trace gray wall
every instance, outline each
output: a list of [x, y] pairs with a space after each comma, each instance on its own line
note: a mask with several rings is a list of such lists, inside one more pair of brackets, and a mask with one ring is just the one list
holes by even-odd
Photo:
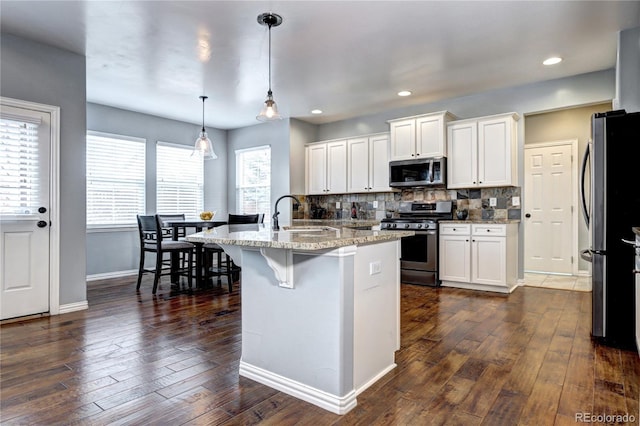
[[640, 27], [619, 32], [618, 45], [616, 91], [617, 104], [616, 108], [626, 109], [628, 113], [640, 111]]
[[[243, 128], [228, 131], [228, 145], [227, 168], [229, 178], [227, 188], [227, 204], [230, 213], [236, 212], [236, 200], [235, 179], [236, 173], [235, 150], [267, 145], [271, 145], [271, 198], [272, 206], [281, 195], [290, 194], [290, 120], [286, 119], [279, 121], [263, 123]], [[279, 209], [281, 213], [279, 220], [280, 224], [286, 225], [290, 223], [290, 214], [285, 202], [281, 202]], [[270, 218], [265, 218], [266, 222]]]
[[529, 113], [546, 111], [608, 101], [613, 98], [615, 83], [615, 71], [611, 69], [581, 75], [492, 91], [425, 104], [385, 111], [378, 114], [359, 117], [353, 119], [320, 125], [318, 131], [318, 140], [327, 140], [364, 134], [390, 131], [387, 120], [445, 110], [449, 111], [461, 119], [515, 111], [522, 116]]
[[[92, 103], [87, 103], [87, 130], [137, 137], [146, 139], [146, 214], [156, 214], [156, 162], [155, 150], [157, 141], [167, 142], [192, 146], [201, 129], [201, 123], [187, 123]], [[87, 275], [104, 274], [120, 271], [136, 270], [138, 265], [139, 251], [137, 228], [133, 227], [125, 229], [103, 229], [87, 231]], [[226, 198], [227, 178], [226, 160], [227, 154], [226, 131], [206, 128], [219, 159], [205, 161], [204, 172], [205, 187], [204, 202], [204, 210], [216, 210], [219, 217], [226, 218], [227, 212]]]
[[59, 195], [60, 241], [60, 271], [59, 278], [60, 288], [59, 301], [61, 305], [86, 301], [85, 208], [86, 200], [85, 189], [86, 71], [85, 57], [66, 51], [6, 34], [2, 34], [0, 42], [0, 87], [2, 96], [60, 107], [60, 191]]
[[305, 144], [311, 142], [317, 141], [318, 126], [314, 125], [295, 119], [291, 119], [290, 149], [290, 185], [289, 194], [305, 194]]

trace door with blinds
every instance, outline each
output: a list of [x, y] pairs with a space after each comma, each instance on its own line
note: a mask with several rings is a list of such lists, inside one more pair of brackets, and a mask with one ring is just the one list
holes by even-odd
[[41, 313], [49, 311], [50, 213], [50, 197], [49, 190], [51, 136], [51, 115], [47, 113], [2, 105], [0, 112], [0, 319], [5, 319]]

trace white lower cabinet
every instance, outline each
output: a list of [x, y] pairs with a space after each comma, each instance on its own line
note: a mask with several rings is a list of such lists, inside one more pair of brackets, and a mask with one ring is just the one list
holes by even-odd
[[439, 277], [443, 286], [509, 293], [517, 286], [517, 259], [518, 247], [517, 224], [451, 223], [441, 222], [439, 226], [440, 241], [439, 245], [440, 251]]

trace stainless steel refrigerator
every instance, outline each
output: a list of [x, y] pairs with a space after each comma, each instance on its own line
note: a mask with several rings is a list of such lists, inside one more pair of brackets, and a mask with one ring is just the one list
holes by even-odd
[[[633, 271], [634, 253], [624, 241], [633, 239], [632, 227], [640, 225], [640, 141], [640, 113], [627, 113], [623, 110], [593, 114], [591, 126], [592, 137], [582, 162], [582, 207], [590, 233], [590, 247], [581, 252], [581, 257], [592, 263], [592, 336], [607, 345], [635, 349], [635, 308], [634, 283], [635, 279]], [[590, 175], [590, 191], [585, 191], [586, 179]]]

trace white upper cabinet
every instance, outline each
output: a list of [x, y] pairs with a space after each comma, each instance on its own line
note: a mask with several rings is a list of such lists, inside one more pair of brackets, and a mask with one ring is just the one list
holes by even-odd
[[321, 194], [326, 193], [326, 189], [327, 185], [326, 181], [327, 167], [327, 148], [326, 144], [316, 144], [306, 146], [305, 150], [306, 176], [306, 194]]
[[390, 127], [390, 160], [402, 160], [418, 158], [422, 158], [443, 157], [447, 155], [446, 134], [447, 123], [456, 118], [452, 114], [446, 111], [404, 118], [389, 121]]
[[389, 185], [389, 133], [380, 133], [354, 137], [352, 138], [311, 143], [305, 146], [305, 186], [307, 194], [314, 195], [392, 191]]
[[347, 180], [347, 191], [352, 193], [359, 192], [390, 191], [392, 189], [388, 186], [389, 180], [388, 157], [389, 145], [388, 143], [389, 137], [387, 133], [353, 138], [347, 140], [348, 161]]
[[447, 149], [448, 155], [447, 174], [447, 187], [451, 189], [462, 188], [508, 186], [517, 186], [517, 123], [519, 116], [515, 113], [505, 114], [450, 122], [447, 127]]
[[340, 140], [323, 143], [319, 143], [307, 145], [305, 149], [306, 175], [306, 190], [307, 194], [318, 194], [345, 193], [347, 181], [346, 175], [347, 169], [347, 140]]

